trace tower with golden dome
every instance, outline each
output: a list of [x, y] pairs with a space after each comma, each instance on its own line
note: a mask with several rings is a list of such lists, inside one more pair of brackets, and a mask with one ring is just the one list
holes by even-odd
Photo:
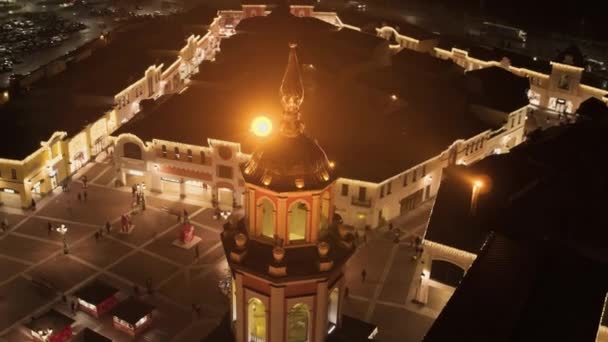
[[244, 219], [227, 226], [221, 236], [233, 277], [231, 312], [233, 333], [237, 342], [258, 341], [322, 342], [326, 340], [328, 333], [341, 325], [345, 263], [354, 251], [353, 238], [347, 230], [333, 222], [333, 188], [336, 177], [334, 166], [316, 141], [306, 135], [300, 109], [304, 99], [304, 91], [295, 44], [291, 44], [288, 61], [280, 89], [280, 98], [283, 109], [279, 132], [263, 139], [249, 161], [240, 167], [247, 186]]

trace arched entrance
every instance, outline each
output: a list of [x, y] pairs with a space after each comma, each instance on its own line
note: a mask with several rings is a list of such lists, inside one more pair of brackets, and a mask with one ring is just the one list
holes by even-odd
[[262, 235], [268, 237], [272, 238], [274, 236], [275, 228], [275, 211], [274, 206], [268, 198], [263, 198], [258, 206], [258, 212], [257, 214], [259, 218], [258, 222], [260, 229]]
[[131, 142], [128, 142], [123, 145], [123, 156], [127, 158], [142, 160], [142, 151], [139, 145], [135, 143]]
[[233, 190], [228, 188], [218, 188], [218, 202], [220, 209], [225, 210], [232, 210], [233, 206], [234, 197], [233, 194]]
[[464, 269], [457, 265], [453, 263], [447, 261], [434, 259], [436, 260], [432, 260], [430, 278], [440, 283], [454, 287], [457, 287], [464, 276]]
[[260, 300], [256, 298], [249, 299], [248, 308], [248, 342], [262, 342], [266, 341], [266, 310], [264, 304]]
[[330, 209], [330, 195], [329, 191], [327, 191], [323, 193], [321, 200], [321, 206], [320, 229], [325, 229], [329, 225]]
[[308, 218], [308, 208], [306, 204], [302, 202], [295, 202], [291, 207], [289, 214], [289, 225], [288, 223], [289, 239], [290, 241], [305, 240], [306, 236], [306, 230]]
[[297, 303], [289, 310], [287, 318], [287, 342], [308, 342], [309, 314], [309, 310], [307, 304]]

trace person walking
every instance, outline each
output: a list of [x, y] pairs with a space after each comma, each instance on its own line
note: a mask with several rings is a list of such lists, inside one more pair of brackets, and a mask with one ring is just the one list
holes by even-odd
[[105, 225], [105, 228], [108, 234], [111, 232], [111, 225], [109, 221], [107, 221]]
[[198, 243], [195, 247], [195, 255], [196, 259], [198, 259], [200, 255]]
[[5, 232], [8, 228], [8, 222], [5, 216], [1, 222], [1, 228], [2, 232]]
[[200, 304], [196, 304], [195, 309], [197, 316], [198, 319], [200, 319], [202, 314], [202, 308]]
[[86, 190], [84, 190], [83, 193], [84, 202], [86, 203], [87, 201], [88, 195]]
[[365, 269], [364, 268], [361, 272], [361, 279], [362, 283], [364, 283], [366, 278], [367, 273]]
[[34, 199], [31, 200], [31, 204], [32, 210], [34, 210], [35, 212], [36, 208], [36, 203]]
[[82, 197], [81, 192], [78, 192], [77, 194], [77, 198], [79, 202], [82, 202]]
[[49, 220], [47, 224], [48, 233], [49, 237], [51, 234], [53, 229], [52, 224]]
[[88, 179], [86, 175], [85, 176], [84, 175], [82, 179], [83, 183], [83, 186], [86, 190], [87, 186]]

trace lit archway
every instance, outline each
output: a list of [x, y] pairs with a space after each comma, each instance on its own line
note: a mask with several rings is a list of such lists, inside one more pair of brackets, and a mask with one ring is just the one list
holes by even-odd
[[296, 304], [289, 310], [287, 320], [287, 342], [308, 342], [309, 311], [308, 306], [305, 304], [298, 303], [300, 304]]
[[295, 202], [291, 207], [289, 214], [289, 222], [288, 226], [289, 234], [289, 241], [305, 240], [306, 236], [306, 230], [308, 222], [308, 208], [306, 204], [302, 202]]
[[267, 198], [263, 198], [258, 206], [259, 227], [262, 235], [268, 237], [272, 238], [274, 236], [275, 228], [275, 211], [273, 203]]
[[128, 158], [142, 160], [142, 151], [140, 147], [140, 146], [135, 143], [131, 142], [128, 142], [123, 145], [123, 155]]
[[262, 342], [266, 341], [266, 317], [265, 306], [260, 300], [256, 298], [249, 299], [248, 308], [248, 341], [255, 342]]

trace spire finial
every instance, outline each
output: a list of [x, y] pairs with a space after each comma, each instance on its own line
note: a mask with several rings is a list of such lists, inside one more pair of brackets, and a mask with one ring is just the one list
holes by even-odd
[[297, 43], [289, 43], [290, 51], [287, 66], [285, 71], [280, 89], [281, 102], [284, 110], [281, 126], [281, 132], [286, 135], [291, 136], [296, 136], [302, 133], [304, 128], [300, 120], [300, 107], [304, 98], [304, 88], [300, 72], [300, 68], [296, 52]]

